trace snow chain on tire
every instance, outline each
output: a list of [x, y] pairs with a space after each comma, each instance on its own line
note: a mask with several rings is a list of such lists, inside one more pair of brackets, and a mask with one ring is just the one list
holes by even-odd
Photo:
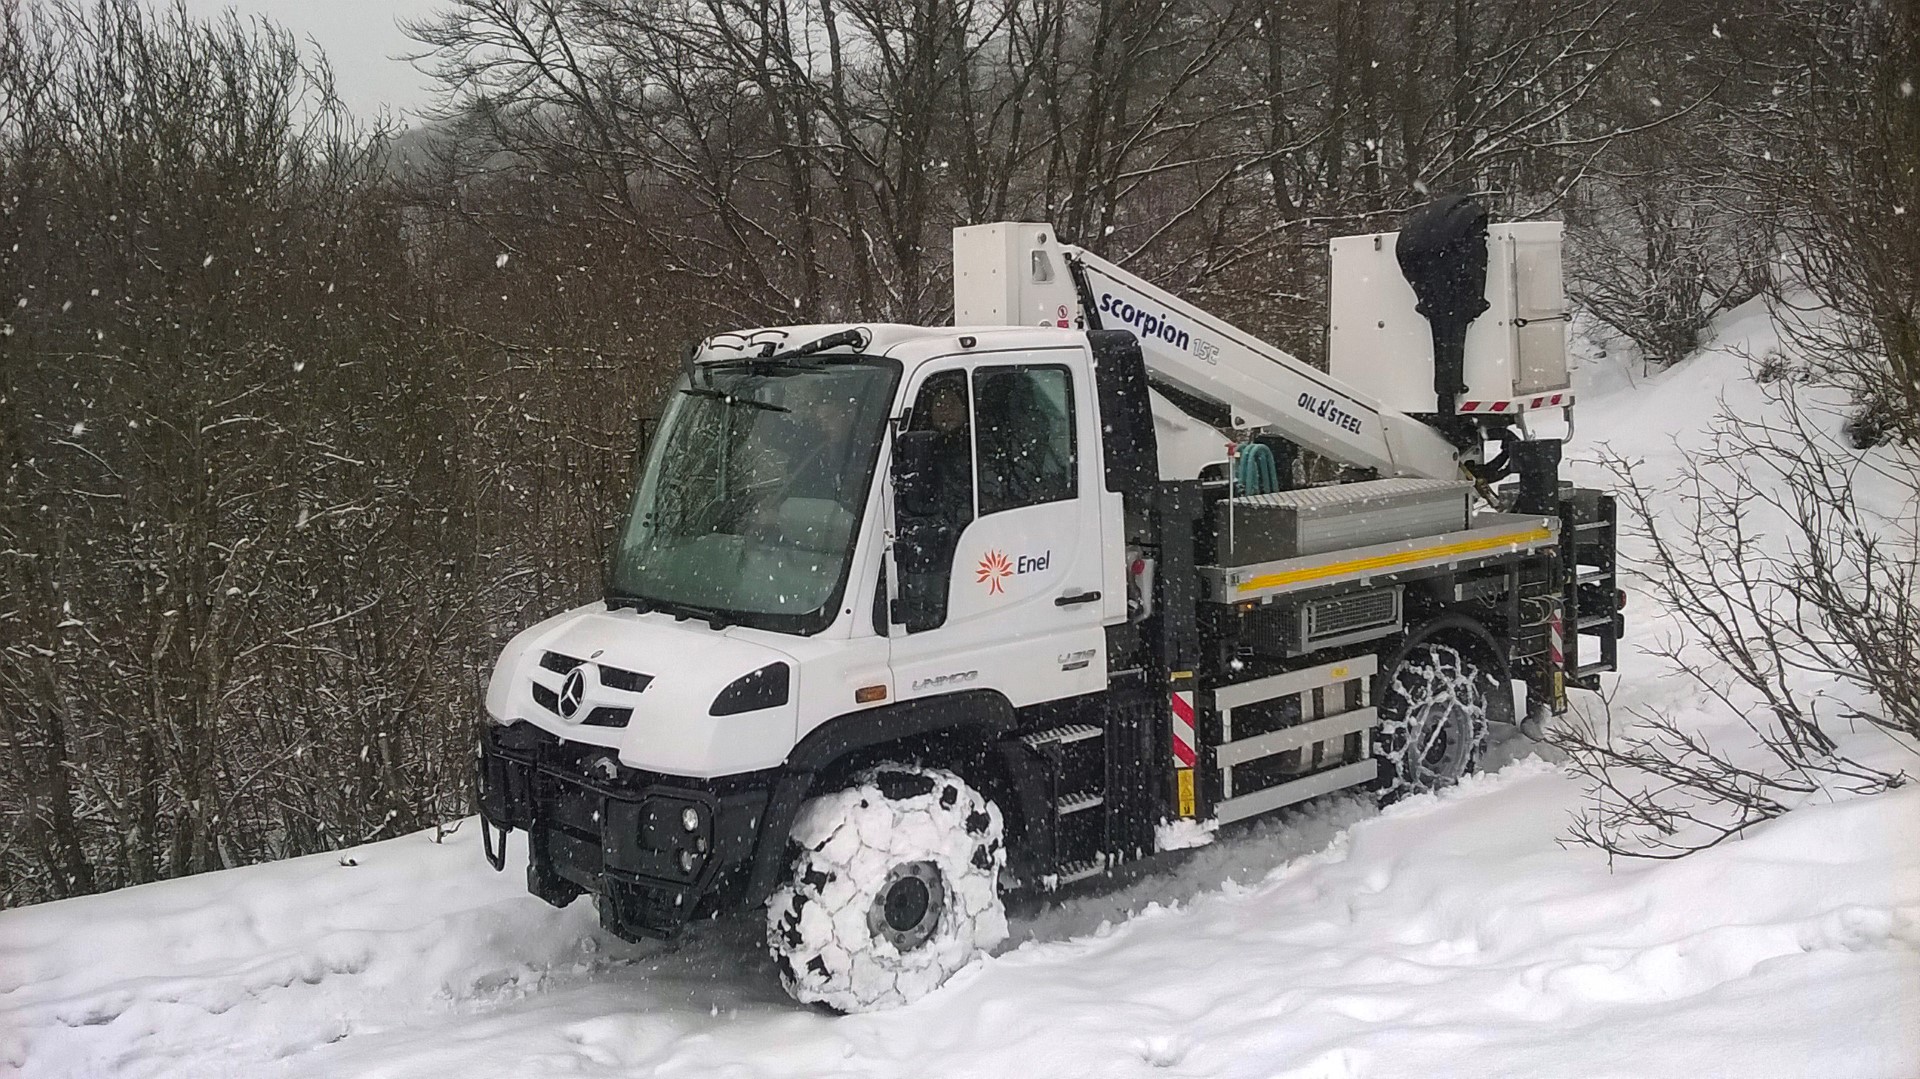
[[1453, 785], [1477, 767], [1487, 745], [1489, 715], [1488, 682], [1479, 665], [1452, 646], [1428, 641], [1412, 648], [1394, 668], [1379, 701], [1381, 724], [1376, 738], [1375, 756], [1380, 762], [1378, 788], [1382, 803]]
[[1007, 937], [1007, 923], [998, 885], [1005, 859], [1003, 819], [999, 809], [955, 774], [941, 769], [886, 764], [861, 775], [850, 788], [811, 799], [803, 806], [789, 835], [797, 851], [788, 879], [768, 900], [768, 944], [786, 990], [800, 1002], [821, 1003], [841, 1012], [871, 1011], [902, 1005], [922, 997]]

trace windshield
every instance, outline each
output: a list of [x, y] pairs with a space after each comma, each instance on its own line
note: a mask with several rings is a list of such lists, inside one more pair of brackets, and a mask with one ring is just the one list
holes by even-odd
[[788, 632], [813, 633], [830, 623], [844, 585], [898, 371], [889, 360], [824, 358], [801, 364], [724, 364], [705, 369], [698, 383], [678, 386], [657, 430], [627, 523], [612, 558], [611, 595], [672, 611]]

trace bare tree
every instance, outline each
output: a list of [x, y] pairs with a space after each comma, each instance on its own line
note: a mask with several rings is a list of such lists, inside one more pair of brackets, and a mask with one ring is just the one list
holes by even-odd
[[1781, 0], [1767, 9], [1768, 23], [1780, 31], [1784, 47], [1767, 69], [1774, 101], [1748, 118], [1764, 149], [1751, 161], [1750, 180], [1769, 208], [1790, 268], [1774, 294], [1775, 312], [1820, 373], [1846, 386], [1862, 403], [1853, 431], [1861, 446], [1892, 438], [1920, 444], [1920, 84], [1920, 10], [1911, 4], [1865, 6], [1817, 0]]

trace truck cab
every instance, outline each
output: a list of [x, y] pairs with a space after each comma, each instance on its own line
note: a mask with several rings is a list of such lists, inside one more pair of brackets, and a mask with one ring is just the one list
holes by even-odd
[[[803, 737], [842, 714], [987, 685], [1019, 708], [1106, 688], [1105, 625], [1127, 615], [1120, 495], [1106, 489], [1088, 339], [1083, 332], [1026, 328], [940, 329], [884, 325], [858, 328], [861, 349], [785, 362], [710, 347], [669, 403], [654, 438], [630, 512], [611, 554], [606, 599], [539, 623], [512, 639], [495, 669], [485, 703], [489, 721], [524, 722], [571, 741], [602, 747], [627, 768], [708, 779], [779, 766]], [[923, 446], [934, 503], [903, 520], [889, 476], [896, 433]], [[818, 340], [854, 327], [808, 326], [761, 331], [756, 340]], [[904, 532], [919, 540], [904, 572], [895, 539]]]

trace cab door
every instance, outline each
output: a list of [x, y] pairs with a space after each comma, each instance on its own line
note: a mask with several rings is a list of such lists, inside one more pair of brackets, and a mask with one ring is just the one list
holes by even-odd
[[[941, 430], [943, 489], [955, 528], [941, 555], [945, 602], [908, 625], [896, 606], [888, 630], [896, 694], [901, 700], [969, 689], [997, 689], [1017, 707], [1105, 689], [1107, 680], [1103, 605], [1102, 522], [1095, 493], [1100, 489], [1095, 401], [1085, 349], [1065, 348], [946, 358], [922, 370], [909, 392], [905, 430]], [[952, 430], [956, 414], [964, 416], [965, 432]]]

